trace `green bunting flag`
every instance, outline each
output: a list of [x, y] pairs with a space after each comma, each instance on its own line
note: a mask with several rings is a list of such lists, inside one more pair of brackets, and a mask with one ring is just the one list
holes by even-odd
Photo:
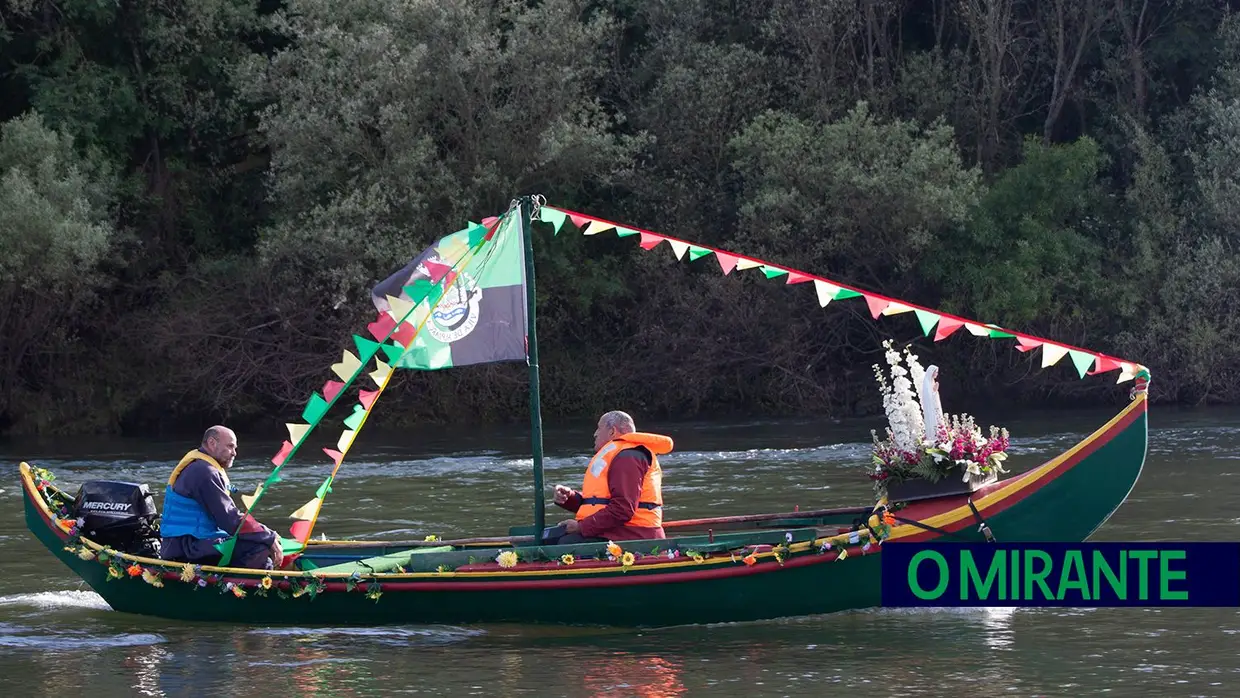
[[563, 212], [543, 205], [540, 209], [540, 218], [543, 222], [547, 222], [553, 225], [553, 234], [558, 234], [568, 216]]
[[763, 264], [760, 268], [765, 277], [769, 279], [773, 279], [783, 275], [788, 274], [788, 270], [774, 267]]
[[325, 399], [316, 392], [310, 397], [309, 401], [302, 414], [302, 420], [313, 426], [318, 424], [327, 411], [329, 406]]
[[379, 350], [381, 343], [367, 339], [355, 334], [353, 337], [358, 352], [358, 356], [362, 363], [367, 363]]
[[691, 245], [690, 245], [688, 253], [689, 259], [691, 261], [695, 261], [700, 258], [711, 253], [711, 250]]
[[1095, 356], [1073, 349], [1069, 349], [1068, 353], [1078, 373], [1080, 378], [1084, 378], [1087, 372], [1093, 365], [1095, 360]]
[[929, 336], [931, 331], [939, 320], [940, 316], [931, 312], [918, 309], [915, 309], [914, 312], [918, 320], [923, 332], [923, 336]]
[[344, 425], [352, 430], [356, 430], [364, 418], [367, 412], [366, 408], [360, 404], [356, 404], [353, 408], [353, 412], [344, 421]]

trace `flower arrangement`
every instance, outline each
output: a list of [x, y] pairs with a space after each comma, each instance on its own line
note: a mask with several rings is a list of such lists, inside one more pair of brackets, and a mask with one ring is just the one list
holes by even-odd
[[920, 477], [934, 483], [957, 474], [965, 482], [1007, 472], [1003, 467], [1009, 442], [1008, 430], [990, 426], [988, 437], [969, 414], [943, 414], [937, 392], [937, 368], [923, 369], [916, 356], [906, 347], [902, 355], [894, 349], [891, 339], [883, 343], [889, 376], [875, 363], [874, 368], [889, 426], [885, 429], [885, 438], [880, 439], [876, 430], [871, 432], [873, 438], [872, 469], [868, 474], [875, 484], [876, 494], [885, 498], [888, 483]]

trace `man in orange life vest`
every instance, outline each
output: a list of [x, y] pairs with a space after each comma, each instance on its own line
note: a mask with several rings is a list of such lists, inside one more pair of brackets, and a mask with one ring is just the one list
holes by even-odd
[[612, 411], [603, 415], [594, 434], [596, 452], [587, 465], [581, 493], [561, 485], [556, 485], [554, 501], [557, 505], [577, 515], [561, 524], [564, 533], [554, 544], [616, 540], [631, 540], [665, 538], [662, 526], [662, 473], [657, 456], [672, 452], [673, 442], [670, 437], [636, 431], [632, 416], [620, 411]]

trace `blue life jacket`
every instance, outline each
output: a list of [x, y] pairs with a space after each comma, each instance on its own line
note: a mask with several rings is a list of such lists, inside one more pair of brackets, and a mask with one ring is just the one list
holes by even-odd
[[161, 537], [173, 538], [189, 534], [198, 539], [228, 538], [229, 533], [219, 528], [201, 504], [194, 499], [180, 495], [170, 485], [166, 487], [160, 526]]
[[222, 538], [227, 538], [231, 535], [219, 527], [200, 503], [191, 498], [180, 495], [173, 490], [173, 485], [185, 467], [198, 460], [204, 461], [219, 470], [229, 491], [234, 490], [224, 470], [212, 457], [197, 450], [192, 450], [185, 455], [174, 469], [166, 486], [160, 525], [161, 537], [173, 538], [188, 535], [204, 540]]

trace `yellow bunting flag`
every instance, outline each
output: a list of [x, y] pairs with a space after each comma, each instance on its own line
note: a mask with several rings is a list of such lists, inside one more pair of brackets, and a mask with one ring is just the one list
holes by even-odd
[[290, 441], [295, 445], [301, 442], [301, 441], [312, 426], [308, 424], [286, 423], [286, 427], [288, 430], [290, 437]]
[[762, 266], [764, 263], [760, 261], [740, 257], [737, 261], [736, 268], [741, 270], [755, 268]]
[[1067, 348], [1045, 342], [1042, 346], [1043, 355], [1041, 367], [1045, 368], [1056, 364], [1061, 358], [1067, 354]]
[[392, 368], [386, 363], [381, 360], [375, 360], [378, 367], [375, 371], [372, 371], [369, 375], [379, 387], [383, 387], [392, 370]]
[[914, 309], [911, 307], [901, 303], [893, 301], [887, 308], [882, 311], [882, 315], [887, 316], [899, 314], [913, 311]]
[[390, 310], [392, 316], [398, 323], [402, 321], [414, 307], [413, 303], [405, 299], [387, 295], [386, 297]]
[[261, 493], [264, 485], [264, 483], [259, 483], [252, 495], [241, 495], [240, 497], [246, 509], [249, 510], [253, 508], [253, 503], [257, 500]]
[[964, 325], [966, 330], [973, 335], [979, 337], [989, 337], [990, 333], [989, 329], [983, 326], [966, 322]]
[[677, 240], [669, 239], [667, 240], [678, 260], [682, 259], [689, 247], [689, 243]]
[[343, 381], [348, 382], [362, 365], [361, 360], [356, 356], [347, 350], [342, 351], [342, 361], [332, 365], [332, 371]]
[[582, 234], [587, 235], [592, 235], [616, 228], [614, 225], [601, 222], [602, 221], [592, 220], [582, 229]]
[[815, 287], [821, 307], [826, 307], [829, 302], [834, 299], [840, 288], [832, 284], [815, 279], [813, 283]]
[[356, 430], [345, 430], [342, 434], [337, 444], [337, 449], [343, 453], [348, 451], [356, 435]]
[[289, 515], [289, 518], [298, 520], [309, 521], [313, 520], [317, 514], [321, 506], [322, 502], [321, 498], [316, 497], [308, 502], [298, 509]]
[[1124, 363], [1121, 366], [1121, 371], [1116, 383], [1118, 384], [1135, 379], [1136, 373], [1135, 367], [1132, 364]]

